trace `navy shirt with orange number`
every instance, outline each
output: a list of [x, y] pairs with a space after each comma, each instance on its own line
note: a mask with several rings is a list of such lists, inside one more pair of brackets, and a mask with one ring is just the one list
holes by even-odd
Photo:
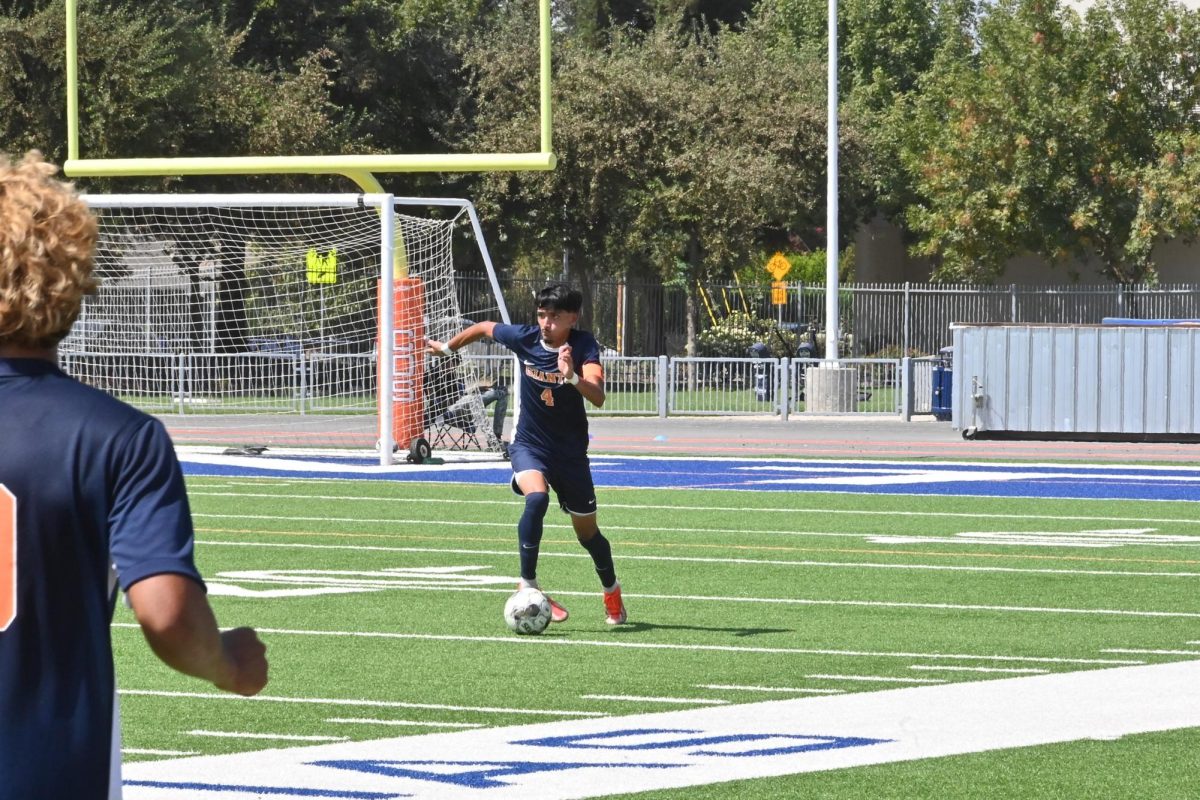
[[[524, 444], [545, 452], [579, 455], [586, 454], [588, 443], [588, 426], [583, 397], [575, 387], [565, 382], [558, 370], [558, 350], [544, 344], [539, 326], [496, 324], [491, 337], [512, 351], [521, 362], [520, 409], [513, 443]], [[568, 337], [576, 374], [581, 374], [583, 364], [600, 362], [599, 345], [591, 333], [572, 329]]]
[[[45, 359], [0, 359], [0, 796], [16, 798], [109, 798], [112, 784], [119, 792], [119, 736], [115, 735], [115, 690], [110, 627], [118, 581], [123, 588], [154, 574], [177, 573], [201, 580], [192, 560], [193, 532], [182, 474], [166, 430], [155, 419], [69, 377]], [[144, 647], [140, 636], [121, 634], [122, 645]]]

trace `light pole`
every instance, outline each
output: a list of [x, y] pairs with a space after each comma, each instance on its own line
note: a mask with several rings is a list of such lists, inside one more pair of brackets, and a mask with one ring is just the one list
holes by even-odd
[[828, 0], [828, 45], [827, 154], [826, 255], [826, 329], [825, 358], [829, 366], [838, 360], [839, 318], [838, 293], [838, 94], [837, 0]]

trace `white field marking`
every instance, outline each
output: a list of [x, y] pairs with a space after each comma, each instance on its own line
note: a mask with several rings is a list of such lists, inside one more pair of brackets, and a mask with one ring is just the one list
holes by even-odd
[[351, 718], [328, 718], [324, 722], [338, 724], [357, 724], [391, 726], [403, 726], [464, 729], [487, 727], [480, 723], [462, 723], [427, 721], [399, 720], [389, 719]]
[[915, 670], [934, 671], [948, 671], [990, 673], [1027, 674], [1048, 674], [1050, 670], [1031, 668], [1011, 668], [977, 667], [946, 665], [912, 665], [908, 668]]
[[[412, 465], [397, 465], [387, 466], [346, 463], [331, 464], [297, 458], [272, 457], [267, 459], [257, 456], [249, 457], [229, 456], [191, 451], [180, 453], [181, 461], [188, 463], [242, 467], [252, 470], [265, 469], [280, 472], [299, 472], [303, 473], [328, 472], [329, 476], [320, 480], [341, 475], [385, 475], [391, 473], [412, 473]], [[436, 480], [438, 474], [453, 471], [511, 471], [509, 465], [504, 462], [478, 461], [463, 461], [439, 465], [423, 464], [420, 471], [429, 474], [430, 481]], [[264, 475], [264, 479], [276, 476]]]
[[730, 702], [722, 699], [706, 698], [681, 698], [665, 697], [618, 695], [589, 694], [579, 696], [583, 699], [611, 701], [636, 702], [687, 705], [726, 705]]
[[[283, 635], [320, 636], [412, 640], [455, 641], [510, 644], [525, 646], [569, 646], [700, 652], [718, 652], [859, 657], [1011, 662], [1116, 666], [1146, 664], [1140, 660], [1101, 659], [987, 654], [955, 654], [825, 649], [658, 643], [506, 636], [490, 637], [438, 634], [417, 634], [386, 632], [356, 632], [257, 628], [258, 632]], [[482, 710], [478, 708], [374, 701], [331, 701], [275, 697], [270, 699], [282, 702], [306, 702], [458, 710]], [[511, 709], [481, 709], [498, 712], [601, 716], [597, 713], [556, 711], [522, 711]], [[229, 698], [234, 695], [215, 694], [163, 693], [168, 695]], [[114, 623], [112, 627], [138, 628], [137, 623]], [[147, 694], [152, 692], [122, 690], [122, 693]], [[253, 696], [250, 700], [265, 700], [260, 696]]]
[[708, 684], [695, 685], [699, 688], [717, 690], [747, 691], [754, 692], [801, 694], [840, 694], [846, 690], [836, 689], [772, 687], [737, 685]]
[[[802, 477], [752, 480], [752, 484], [829, 485], [877, 486], [920, 484], [1019, 481], [1064, 481], [1111, 482], [1166, 483], [1187, 486], [1200, 482], [1200, 475], [1124, 474], [1113, 471], [1063, 471], [1059, 472], [1029, 471], [999, 465], [982, 470], [931, 470], [924, 466], [901, 468], [843, 468], [775, 467], [762, 465], [758, 466], [736, 467], [734, 471], [787, 472], [800, 472], [809, 473]], [[831, 473], [826, 477], [811, 477], [814, 472]]]
[[[195, 799], [197, 784], [271, 788], [273, 793], [372, 792], [421, 800], [452, 800], [485, 795], [490, 800], [566, 800], [667, 789], [678, 790], [726, 781], [787, 775], [1073, 741], [1200, 727], [1200, 660], [1138, 667], [966, 682], [676, 710], [603, 719], [555, 722], [129, 764], [125, 770], [127, 800]], [[232, 793], [215, 795], [246, 800], [262, 794]]]
[[[659, 505], [647, 503], [603, 503], [604, 509], [619, 509], [637, 511], [697, 511], [703, 513], [722, 511], [737, 513], [785, 513], [790, 516], [799, 513], [815, 513], [819, 515], [844, 515], [870, 517], [926, 517], [972, 519], [1054, 519], [1065, 522], [1094, 522], [1139, 523], [1197, 525], [1195, 517], [1111, 517], [1087, 515], [1044, 515], [1038, 513], [972, 513], [957, 511], [879, 511], [848, 509], [829, 509], [819, 506], [768, 507], [742, 506]], [[190, 490], [187, 497], [220, 497], [301, 500], [348, 500], [382, 504], [403, 503], [445, 505], [445, 498], [392, 498], [369, 495], [317, 494], [286, 494], [271, 492], [206, 492], [202, 489]], [[513, 500], [456, 500], [454, 505], [483, 505], [511, 507]]]
[[953, 483], [980, 483], [1058, 479], [1086, 480], [1085, 476], [1074, 476], [1068, 473], [1055, 473], [1008, 471], [980, 472], [963, 470], [955, 471], [948, 470], [936, 471], [913, 470], [890, 473], [878, 471], [874, 474], [846, 474], [826, 477], [766, 478], [745, 481], [749, 485], [792, 485], [815, 486], [829, 485], [862, 487], [871, 486], [908, 486], [922, 484]]
[[[622, 526], [605, 524], [605, 530], [640, 533], [706, 534], [753, 535], [803, 537], [850, 538], [890, 544], [963, 543], [1047, 545], [1046, 537], [1065, 535], [1053, 532], [998, 532], [994, 535], [1000, 537], [1030, 536], [1030, 541], [1006, 541], [1001, 539], [977, 541], [950, 537], [924, 536], [898, 536], [884, 533], [805, 531], [771, 529], [723, 528], [690, 528], [675, 526]], [[511, 529], [511, 522], [487, 522], [408, 519], [263, 515], [215, 514], [192, 513], [193, 518], [208, 518], [222, 520], [267, 520], [281, 522], [315, 522], [364, 523], [398, 525], [440, 526]], [[1138, 541], [1135, 543], [1153, 546], [1183, 546], [1200, 545], [1200, 536], [1177, 535], [1160, 537], [1166, 541]], [[1098, 539], [1095, 544], [1086, 545], [1076, 544], [1071, 546], [1110, 546], [1114, 544], [1130, 544], [1134, 542], [1115, 539], [1110, 544]], [[573, 530], [569, 524], [544, 523], [545, 530]], [[1094, 533], [1109, 534], [1115, 537], [1130, 533], [1127, 528], [1109, 532], [1101, 531]], [[990, 536], [994, 534], [970, 534], [974, 536]], [[1052, 542], [1061, 546], [1066, 546], [1060, 542]]]
[[[1042, 520], [1125, 523], [1139, 523], [1200, 525], [1200, 518], [1191, 517], [1187, 518], [1128, 517], [1081, 515], [977, 513], [925, 511], [886, 511], [817, 507], [766, 507], [645, 504], [626, 504], [603, 502], [602, 509], [645, 510], [661, 510], [673, 512], [694, 511], [703, 513], [722, 512], [745, 513], [777, 513], [793, 515], [802, 513], [922, 518], [938, 518]], [[201, 490], [189, 490], [189, 496], [244, 497], [279, 499], [345, 500], [387, 504], [404, 503], [445, 505], [445, 498], [398, 498], [363, 495], [278, 494], [272, 493], [212, 492]], [[512, 499], [495, 500], [455, 499], [455, 505], [484, 505], [513, 507]]]
[[877, 682], [914, 684], [937, 684], [946, 682], [938, 679], [926, 678], [896, 677], [819, 674], [812, 674], [803, 676], [809, 679], [819, 679], [849, 681]]
[[[729, 564], [759, 566], [785, 566], [835, 568], [952, 571], [987, 573], [1046, 574], [1110, 577], [1191, 578], [1200, 577], [1200, 572], [1182, 572], [999, 567], [995, 566], [921, 564], [891, 564], [879, 562], [842, 562], [805, 560], [726, 558], [621, 554], [621, 561], [636, 561]], [[306, 543], [253, 542], [236, 542], [213, 540], [197, 540], [197, 544], [204, 546], [362, 551], [494, 556], [509, 559], [513, 553], [509, 550], [491, 550], [456, 548], [402, 547], [361, 545], [329, 545]], [[588, 553], [573, 553], [541, 552], [541, 558], [591, 559]]]
[[1045, 531], [1041, 532], [1025, 531], [961, 532], [949, 537], [939, 537], [896, 535], [866, 535], [868, 541], [880, 544], [974, 544], [1098, 548], [1125, 546], [1200, 546], [1200, 536], [1151, 534], [1156, 528], [1145, 529], [1117, 529], [1065, 532]]
[[[373, 571], [292, 569], [288, 570], [264, 570], [230, 571], [218, 573], [207, 582], [208, 594], [268, 598], [338, 593], [379, 591], [387, 589], [409, 589], [468, 588], [503, 585], [510, 591], [515, 579], [511, 577], [479, 574], [480, 570], [488, 570], [488, 566], [457, 565], [445, 567], [396, 567]], [[275, 590], [248, 589], [235, 584], [240, 583], [256, 583], [298, 585], [306, 588]]]
[[1171, 655], [1177, 655], [1200, 656], [1200, 650], [1148, 649], [1118, 648], [1108, 648], [1101, 651], [1102, 652], [1121, 654]]
[[305, 735], [287, 734], [213, 731], [201, 730], [193, 730], [184, 732], [188, 735], [219, 738], [261, 739], [304, 742], [327, 742], [348, 741], [350, 737], [344, 737], [320, 735]]
[[525, 715], [572, 717], [601, 717], [607, 715], [601, 712], [470, 706], [356, 699], [304, 698], [256, 695], [248, 698], [228, 693], [214, 693], [121, 689], [119, 695], [202, 699], [251, 701], [322, 705], [440, 710]]
[[[1163, 618], [1200, 618], [1200, 612], [1054, 607], [1043, 607], [858, 600], [835, 600], [804, 598], [767, 598], [695, 595], [665, 595], [627, 592], [626, 597], [651, 600], [736, 603], [752, 603], [787, 606], [817, 606], [924, 609], [1016, 613], [1030, 613]], [[322, 571], [288, 570], [246, 572], [243, 577], [230, 578], [231, 573], [218, 573], [211, 579], [219, 584], [223, 580], [237, 580], [244, 583], [262, 582], [275, 583], [303, 583], [307, 581], [288, 577], [293, 574], [318, 573]], [[425, 583], [415, 584], [396, 582], [385, 587], [394, 590], [417, 589], [423, 590], [510, 593], [509, 588], [491, 588], [475, 585], [469, 586], [449, 585], [431, 579]], [[595, 592], [560, 590], [555, 595], [579, 597], [593, 597]], [[368, 582], [363, 578], [363, 586], [373, 589], [380, 586], [379, 582]], [[492, 582], [508, 584], [511, 578]], [[387, 580], [381, 573], [374, 573], [381, 580]]]
[[133, 748], [122, 748], [121, 752], [125, 754], [138, 755], [173, 756], [192, 756], [200, 754], [196, 751], [165, 750], [159, 749]]

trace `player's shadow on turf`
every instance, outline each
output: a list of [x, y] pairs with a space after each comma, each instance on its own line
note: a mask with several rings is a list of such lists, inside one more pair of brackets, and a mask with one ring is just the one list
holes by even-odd
[[795, 633], [794, 629], [759, 628], [717, 627], [707, 626], [660, 624], [638, 621], [636, 622], [628, 622], [614, 628], [614, 632], [622, 634], [659, 630], [682, 630], [727, 633], [737, 637], [747, 637], [765, 634]]

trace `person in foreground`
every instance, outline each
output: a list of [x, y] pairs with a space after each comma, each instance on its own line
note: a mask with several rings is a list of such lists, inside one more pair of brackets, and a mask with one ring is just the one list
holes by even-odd
[[[537, 325], [508, 325], [487, 321], [475, 323], [445, 342], [427, 340], [427, 354], [444, 357], [481, 338], [489, 337], [512, 351], [521, 360], [520, 403], [516, 428], [509, 451], [513, 471], [512, 490], [525, 497], [525, 509], [518, 526], [521, 577], [519, 587], [539, 588], [536, 571], [544, 518], [549, 506], [549, 488], [553, 488], [563, 511], [569, 513], [578, 541], [590, 554], [604, 591], [603, 597], [607, 623], [614, 625], [625, 624], [627, 617], [613, 563], [610, 543], [598, 529], [596, 499], [588, 456], [588, 424], [583, 399], [600, 408], [605, 400], [603, 370], [599, 360], [599, 345], [590, 333], [574, 329], [582, 304], [582, 294], [560, 283], [544, 288], [537, 296]], [[567, 610], [551, 598], [552, 622], [567, 620]]]
[[0, 154], [0, 434], [0, 779], [4, 798], [113, 799], [121, 796], [119, 723], [110, 630], [118, 583], [124, 590], [151, 650], [169, 667], [247, 697], [260, 691], [268, 681], [265, 647], [249, 627], [220, 632], [193, 560], [193, 528], [181, 470], [166, 430], [157, 420], [67, 376], [57, 366], [58, 345], [78, 316], [83, 295], [96, 290], [91, 273], [97, 226], [87, 207], [36, 152], [17, 162]]

